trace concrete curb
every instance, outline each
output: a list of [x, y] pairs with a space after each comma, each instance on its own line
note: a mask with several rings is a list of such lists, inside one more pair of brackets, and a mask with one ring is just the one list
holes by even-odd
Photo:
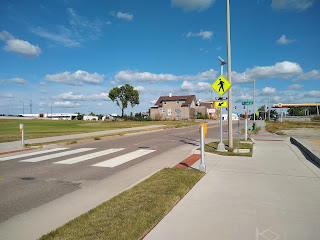
[[290, 138], [290, 142], [295, 145], [299, 148], [303, 150], [306, 155], [313, 161], [319, 165], [320, 165], [320, 154], [316, 153], [311, 145], [311, 143], [309, 144], [308, 145], [305, 141], [291, 137]]

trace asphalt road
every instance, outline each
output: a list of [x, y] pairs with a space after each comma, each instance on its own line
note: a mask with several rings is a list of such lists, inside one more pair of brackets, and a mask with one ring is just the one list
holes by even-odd
[[[25, 157], [21, 157], [5, 161], [1, 161], [6, 155], [0, 158], [0, 196], [0, 223], [14, 216], [35, 208], [76, 190], [81, 188], [85, 184], [107, 178], [118, 172], [150, 159], [162, 153], [186, 144], [196, 147], [200, 145], [198, 126], [191, 127], [156, 131], [132, 134], [121, 136], [115, 136], [107, 140], [101, 140], [90, 143], [73, 145], [67, 149], [49, 153]], [[208, 133], [205, 139], [219, 139], [219, 123], [208, 124]], [[88, 154], [98, 153], [109, 149], [116, 149], [115, 152], [100, 156], [92, 157], [92, 159], [80, 161], [81, 157]], [[117, 166], [110, 167], [92, 166], [111, 159], [118, 161], [123, 161], [124, 163]], [[76, 158], [79, 162], [72, 164], [57, 164], [57, 162]], [[58, 157], [60, 153], [68, 152], [73, 150], [78, 153]], [[237, 123], [234, 123], [233, 131], [236, 138], [237, 135]], [[227, 139], [227, 126], [224, 126], [224, 139]], [[128, 158], [136, 154], [136, 158], [129, 161]], [[26, 152], [17, 154], [19, 155], [26, 154]], [[27, 151], [28, 155], [32, 151]], [[77, 152], [83, 150], [83, 152]]]

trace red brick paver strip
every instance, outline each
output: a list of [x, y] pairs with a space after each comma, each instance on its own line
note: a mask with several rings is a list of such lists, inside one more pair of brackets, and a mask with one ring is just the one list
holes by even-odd
[[186, 168], [190, 167], [201, 158], [201, 155], [199, 154], [194, 154], [190, 156], [178, 164], [173, 167], [174, 168]]
[[279, 140], [265, 139], [254, 139], [254, 141], [282, 141], [284, 140]]
[[26, 148], [28, 149], [17, 150], [8, 152], [4, 152], [0, 153], [0, 155], [8, 154], [13, 153], [25, 151], [37, 149], [38, 148]]

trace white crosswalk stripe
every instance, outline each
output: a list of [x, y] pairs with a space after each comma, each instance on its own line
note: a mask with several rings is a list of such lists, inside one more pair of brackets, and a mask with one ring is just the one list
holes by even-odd
[[87, 151], [93, 150], [96, 148], [78, 148], [80, 149], [76, 149], [64, 152], [52, 154], [50, 155], [42, 156], [34, 158], [26, 159], [27, 160], [22, 160], [19, 162], [38, 162], [60, 157], [70, 155]]
[[120, 165], [130, 161], [148, 154], [153, 152], [156, 150], [151, 150], [142, 149], [116, 157], [102, 162], [93, 165], [91, 166], [102, 167], [107, 167], [112, 168]]
[[112, 148], [110, 149], [93, 153], [84, 155], [82, 156], [72, 158], [56, 162], [53, 163], [56, 164], [73, 164], [88, 160], [95, 158], [96, 158], [109, 154], [114, 153], [125, 149], [123, 148], [118, 148], [114, 149]]
[[37, 155], [59, 151], [64, 150], [69, 148], [54, 148], [56, 149], [51, 149], [40, 151], [28, 153], [18, 155], [10, 156], [2, 158], [0, 158], [0, 161], [4, 161], [16, 159], [26, 157]]

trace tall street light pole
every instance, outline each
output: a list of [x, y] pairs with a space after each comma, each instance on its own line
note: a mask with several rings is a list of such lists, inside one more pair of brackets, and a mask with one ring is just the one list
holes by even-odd
[[[231, 78], [231, 53], [230, 34], [230, 7], [229, 0], [226, 0], [227, 10], [227, 53], [228, 61], [227, 59], [228, 71], [228, 80], [231, 84], [232, 83]], [[233, 143], [232, 124], [232, 86], [228, 91], [228, 144], [230, 148], [233, 148]]]
[[255, 124], [255, 122], [256, 116], [255, 111], [256, 113], [255, 108], [256, 110], [255, 105], [255, 78], [254, 80], [254, 94], [253, 92], [254, 96], [254, 104], [253, 109], [254, 107], [253, 112], [253, 118]]
[[[222, 112], [223, 108], [221, 106], [220, 109], [220, 143], [218, 145], [217, 151], [224, 151], [222, 152], [226, 151], [225, 148], [225, 146], [222, 139], [223, 132], [222, 129]], [[219, 55], [218, 58], [221, 62], [221, 64], [220, 71], [222, 77], [223, 75], [223, 65], [227, 64]]]

